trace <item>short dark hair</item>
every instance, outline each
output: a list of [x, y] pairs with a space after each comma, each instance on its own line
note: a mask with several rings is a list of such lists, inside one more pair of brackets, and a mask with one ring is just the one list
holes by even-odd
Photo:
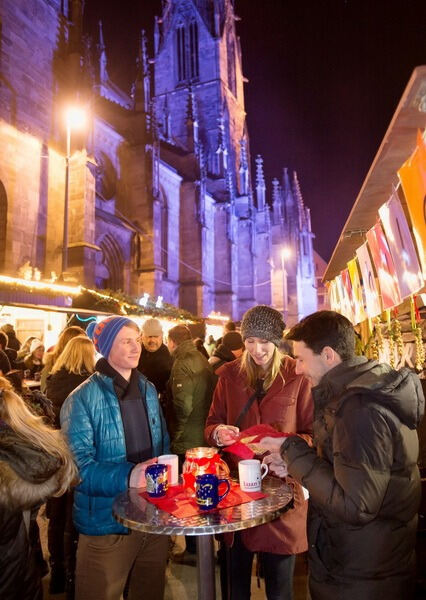
[[355, 355], [355, 333], [351, 322], [345, 317], [338, 312], [324, 310], [312, 314], [304, 318], [287, 333], [286, 338], [293, 341], [302, 341], [316, 354], [320, 354], [325, 346], [332, 347], [342, 360], [347, 360], [351, 358]]
[[179, 345], [185, 341], [192, 339], [191, 333], [188, 327], [184, 325], [177, 325], [169, 330], [168, 336], [175, 344]]
[[236, 325], [234, 321], [230, 320], [231, 321], [227, 321], [224, 326], [224, 330], [228, 332], [235, 331], [236, 331]]
[[7, 334], [2, 331], [0, 331], [0, 345], [3, 349], [8, 347], [8, 338]]

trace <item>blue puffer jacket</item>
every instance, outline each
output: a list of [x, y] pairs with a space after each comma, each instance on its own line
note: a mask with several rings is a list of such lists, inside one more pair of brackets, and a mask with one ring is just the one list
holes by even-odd
[[[112, 515], [112, 506], [115, 496], [127, 489], [129, 476], [133, 463], [127, 461], [124, 432], [118, 398], [115, 393], [112, 377], [96, 372], [69, 395], [61, 410], [61, 425], [70, 445], [79, 469], [81, 482], [75, 490], [73, 514], [75, 526], [79, 532], [89, 535], [121, 534], [129, 531], [117, 522]], [[154, 386], [141, 374], [139, 385], [142, 394], [146, 399], [146, 403], [153, 448], [153, 456], [169, 453], [169, 438]]]

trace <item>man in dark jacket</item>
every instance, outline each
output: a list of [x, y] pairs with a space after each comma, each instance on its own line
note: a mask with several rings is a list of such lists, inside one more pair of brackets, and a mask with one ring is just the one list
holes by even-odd
[[163, 342], [163, 332], [161, 324], [159, 320], [154, 318], [149, 318], [144, 323], [142, 327], [142, 334], [141, 338], [142, 344], [142, 349], [138, 365], [138, 370], [150, 381], [154, 384], [157, 390], [158, 394], [164, 394], [170, 376], [172, 361], [170, 353], [167, 347]]
[[112, 513], [114, 498], [129, 487], [141, 487], [145, 485], [145, 468], [157, 460], [157, 456], [169, 452], [169, 439], [154, 386], [137, 369], [141, 349], [139, 340], [140, 332], [136, 324], [129, 318], [114, 316], [88, 327], [87, 332], [102, 357], [96, 364], [96, 372], [70, 394], [61, 409], [61, 426], [68, 439], [80, 472], [81, 483], [75, 488], [73, 517], [75, 525], [80, 534], [78, 543], [75, 592], [78, 600], [119, 600], [129, 577], [129, 597], [142, 597], [146, 600], [162, 600], [164, 592], [168, 537], [129, 530], [115, 520]]
[[287, 337], [294, 341], [294, 352], [297, 363], [296, 371], [307, 376], [315, 386], [312, 390], [315, 405], [314, 434], [315, 450], [297, 436], [286, 437], [281, 447], [281, 459], [275, 452], [279, 449], [272, 438], [264, 438], [261, 443], [273, 452], [267, 459], [271, 469], [281, 476], [288, 473], [308, 489], [310, 496], [308, 523], [310, 586], [312, 600], [340, 599], [349, 600], [366, 600], [411, 598], [415, 560], [414, 550], [420, 491], [419, 471], [417, 467], [418, 443], [416, 429], [424, 411], [424, 398], [418, 377], [407, 369], [396, 371], [385, 365], [355, 355], [355, 339], [352, 325], [344, 316], [331, 311], [321, 311], [305, 318], [290, 331]]
[[235, 331], [230, 331], [225, 334], [222, 339], [222, 343], [214, 350], [209, 360], [209, 364], [210, 364], [214, 373], [225, 363], [233, 361], [241, 356], [244, 348], [244, 344], [242, 340], [241, 334]]
[[190, 330], [185, 325], [177, 325], [168, 332], [168, 347], [172, 355], [173, 363], [169, 384], [173, 415], [171, 435], [171, 449], [183, 459], [187, 449], [205, 445], [204, 428], [211, 403], [213, 390], [213, 376], [207, 360], [195, 347], [192, 341]]

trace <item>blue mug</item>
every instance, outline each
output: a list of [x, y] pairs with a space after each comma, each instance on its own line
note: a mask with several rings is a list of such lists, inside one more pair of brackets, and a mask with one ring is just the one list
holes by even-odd
[[[218, 504], [230, 491], [230, 482], [226, 479], [219, 479], [215, 474], [204, 474], [202, 475], [196, 476], [195, 495], [197, 504], [201, 510], [209, 510], [215, 508]], [[220, 495], [218, 489], [220, 484], [226, 484], [227, 488], [224, 494]]]
[[154, 464], [147, 467], [145, 472], [146, 482], [146, 488], [147, 492], [151, 497], [156, 498], [160, 498], [165, 496], [168, 488], [168, 469], [167, 465], [163, 464]]

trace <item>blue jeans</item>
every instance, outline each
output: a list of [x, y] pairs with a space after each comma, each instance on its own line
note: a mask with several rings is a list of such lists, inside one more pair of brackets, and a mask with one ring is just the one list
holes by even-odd
[[[266, 594], [267, 600], [292, 600], [293, 596], [293, 575], [295, 564], [295, 555], [281, 555], [263, 552], [261, 552], [260, 557], [265, 583]], [[251, 576], [254, 553], [248, 550], [242, 543], [240, 534], [236, 533], [234, 537], [234, 545], [229, 550], [229, 562], [230, 600], [249, 600], [251, 596]], [[223, 600], [227, 600], [226, 592], [222, 591]], [[221, 575], [222, 582], [226, 582], [226, 576]], [[226, 566], [221, 564], [221, 570]]]

